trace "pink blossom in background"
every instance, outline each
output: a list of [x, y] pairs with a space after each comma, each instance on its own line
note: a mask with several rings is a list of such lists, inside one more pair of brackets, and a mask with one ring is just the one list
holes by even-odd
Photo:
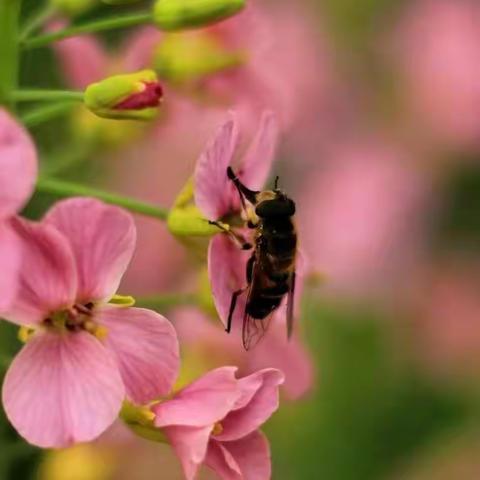
[[154, 421], [156, 426], [164, 430], [181, 462], [187, 480], [193, 480], [200, 465], [204, 463], [212, 469], [224, 480], [265, 480], [270, 478], [271, 467], [268, 441], [258, 429], [278, 408], [278, 387], [283, 381], [283, 373], [274, 369], [261, 370], [240, 379], [235, 378], [236, 367], [223, 367], [209, 372], [176, 394], [172, 399], [160, 403], [152, 408], [156, 416]]
[[413, 167], [413, 160], [401, 149], [379, 138], [370, 137], [352, 141], [333, 147], [327, 155], [324, 169], [312, 172], [297, 200], [300, 225], [300, 236], [313, 270], [325, 276], [324, 290], [357, 296], [384, 293], [386, 287], [393, 288], [403, 280], [422, 251], [422, 243], [428, 229], [429, 184], [423, 175]]
[[243, 376], [264, 368], [275, 368], [282, 371], [285, 377], [282, 389], [288, 399], [297, 400], [311, 392], [314, 382], [315, 375], [314, 364], [312, 356], [298, 334], [300, 325], [295, 324], [293, 337], [287, 341], [285, 324], [279, 317], [285, 316], [285, 312], [281, 306], [279, 313], [273, 320], [268, 332], [255, 348], [246, 352], [241, 343], [241, 323], [234, 323], [231, 333], [227, 334], [217, 321], [209, 318], [197, 309], [191, 308], [176, 309], [171, 315], [181, 342], [192, 351], [210, 368], [218, 367], [226, 363], [236, 365]]
[[403, 100], [407, 103], [410, 114], [407, 118], [407, 127], [435, 145], [460, 148], [480, 146], [480, 124], [478, 120], [480, 113], [480, 65], [478, 61], [480, 54], [480, 4], [474, 0], [418, 0], [408, 5], [395, 33], [395, 51], [391, 58], [399, 63], [393, 67], [397, 69], [404, 87]]
[[19, 433], [29, 442], [42, 447], [64, 447], [76, 442], [90, 441], [99, 435], [115, 420], [125, 396], [135, 403], [143, 404], [169, 392], [176, 377], [178, 369], [178, 343], [174, 329], [164, 317], [150, 310], [123, 307], [107, 303], [115, 293], [134, 251], [136, 232], [132, 217], [120, 209], [89, 198], [73, 198], [56, 204], [39, 224], [16, 218], [11, 223], [22, 244], [23, 254], [17, 299], [3, 316], [7, 321], [34, 328], [35, 332], [13, 361], [5, 377], [3, 388], [3, 403], [7, 416]]
[[0, 108], [0, 263], [2, 270], [0, 277], [0, 310], [4, 310], [14, 298], [17, 286], [16, 280], [20, 263], [20, 246], [17, 239], [8, 222], [8, 218], [14, 215], [23, 208], [33, 191], [37, 174], [37, 156], [36, 149], [28, 133], [5, 109]]

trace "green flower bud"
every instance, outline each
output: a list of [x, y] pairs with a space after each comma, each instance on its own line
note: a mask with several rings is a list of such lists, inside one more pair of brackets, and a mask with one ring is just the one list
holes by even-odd
[[58, 11], [68, 16], [73, 17], [80, 15], [86, 12], [94, 7], [98, 2], [97, 0], [50, 0], [50, 4], [53, 9]]
[[118, 75], [107, 78], [97, 83], [89, 85], [85, 91], [85, 104], [89, 110], [98, 116], [105, 118], [116, 119], [124, 119], [147, 120], [153, 119], [157, 115], [163, 91], [159, 83], [155, 72], [151, 70], [144, 70], [137, 73]]
[[241, 65], [244, 61], [244, 54], [239, 51], [231, 51], [224, 47], [220, 41], [212, 35], [205, 31], [197, 31], [167, 34], [155, 51], [154, 60], [154, 67], [162, 78], [179, 85], [197, 81], [209, 75]]
[[157, 0], [154, 7], [154, 21], [160, 29], [170, 31], [202, 27], [210, 25], [232, 16], [244, 8], [245, 4], [245, 0]]

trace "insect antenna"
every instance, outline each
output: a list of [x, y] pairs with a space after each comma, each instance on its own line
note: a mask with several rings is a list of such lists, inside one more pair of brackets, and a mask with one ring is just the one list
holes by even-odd
[[278, 174], [275, 178], [274, 185], [274, 190], [278, 190], [279, 177]]

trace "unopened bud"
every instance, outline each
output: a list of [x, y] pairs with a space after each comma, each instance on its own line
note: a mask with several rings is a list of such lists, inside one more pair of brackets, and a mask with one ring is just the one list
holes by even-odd
[[208, 26], [232, 16], [244, 8], [245, 4], [245, 0], [157, 0], [154, 7], [154, 21], [160, 29], [170, 31]]
[[148, 120], [152, 119], [157, 115], [163, 92], [162, 88], [154, 71], [150, 70], [144, 70], [137, 73], [118, 75], [107, 78], [97, 83], [92, 84], [88, 86], [85, 92], [85, 104], [91, 111], [100, 117], [114, 119], [125, 119]]
[[239, 51], [230, 51], [215, 37], [206, 31], [197, 31], [167, 34], [156, 50], [154, 57], [154, 66], [161, 78], [176, 84], [183, 84], [196, 81], [218, 72], [233, 68], [243, 63], [244, 55]]

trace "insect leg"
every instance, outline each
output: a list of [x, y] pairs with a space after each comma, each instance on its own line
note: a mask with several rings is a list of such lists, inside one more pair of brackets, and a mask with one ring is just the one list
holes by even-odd
[[215, 225], [216, 226], [225, 233], [229, 235], [236, 244], [243, 250], [250, 250], [253, 246], [251, 243], [247, 242], [243, 236], [237, 233], [230, 229], [226, 228], [220, 222], [214, 221], [207, 222], [211, 225]]
[[256, 202], [256, 197], [259, 192], [248, 189], [245, 185], [243, 185], [233, 171], [231, 167], [227, 167], [227, 174], [228, 178], [232, 181], [239, 192], [243, 206], [244, 202], [243, 197], [245, 197], [250, 203], [255, 204]]
[[245, 291], [247, 287], [244, 287], [244, 288], [234, 291], [232, 295], [227, 322], [227, 325], [225, 331], [230, 334], [232, 324], [233, 314], [234, 313], [238, 297]]

